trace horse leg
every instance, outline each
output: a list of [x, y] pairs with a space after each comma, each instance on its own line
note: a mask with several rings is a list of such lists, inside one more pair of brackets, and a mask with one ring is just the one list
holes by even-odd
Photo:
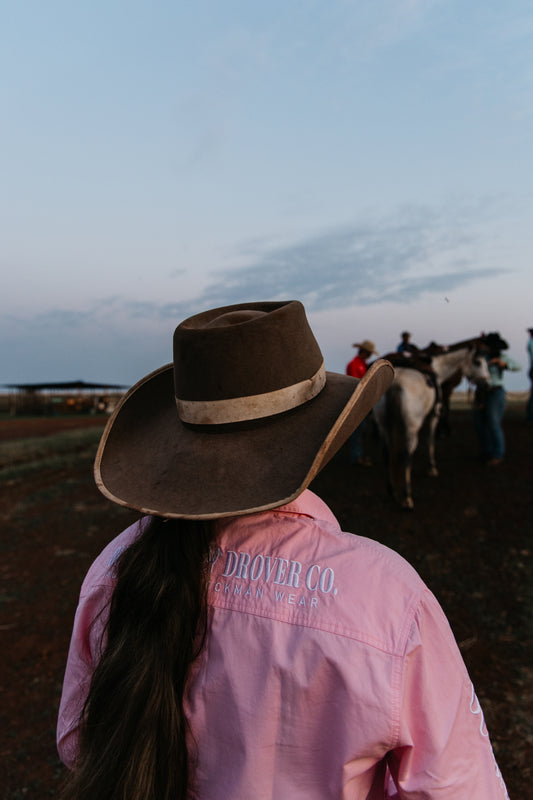
[[401, 481], [401, 475], [398, 470], [397, 461], [394, 453], [390, 452], [388, 454], [388, 460], [386, 466], [386, 472], [387, 490], [390, 497], [392, 497], [395, 502], [400, 502], [400, 492], [399, 488]]
[[412, 496], [411, 475], [411, 459], [409, 458], [404, 462], [403, 481], [403, 493], [400, 499], [400, 505], [403, 510], [414, 510], [414, 501]]
[[428, 447], [429, 475], [432, 477], [438, 477], [439, 472], [436, 464], [435, 449], [436, 432], [440, 417], [440, 406], [435, 408], [435, 409], [429, 422], [428, 437]]
[[401, 500], [401, 505], [404, 510], [412, 510], [414, 507], [414, 501], [412, 495], [412, 486], [411, 477], [413, 456], [418, 444], [418, 433], [413, 430], [409, 430], [407, 436], [406, 447], [403, 460], [403, 496]]
[[390, 451], [386, 436], [382, 435], [381, 440], [381, 447], [383, 462], [385, 469], [386, 485], [388, 494], [392, 497], [395, 495], [394, 490], [392, 474]]
[[387, 449], [386, 454], [388, 465], [387, 475], [389, 491], [402, 508], [409, 509], [413, 508], [413, 503], [411, 489], [411, 466], [412, 454], [416, 448], [417, 442], [417, 428], [414, 432], [414, 443], [413, 436], [408, 430], [403, 409], [404, 405], [404, 394], [400, 386], [393, 384], [387, 392], [384, 401], [374, 408], [374, 413], [381, 431], [385, 433], [383, 437]]
[[382, 439], [382, 450], [385, 469], [387, 492], [397, 503], [403, 505], [404, 485], [404, 460], [400, 451], [397, 450], [397, 443], [389, 441], [385, 435]]
[[387, 479], [389, 492], [402, 509], [411, 510], [414, 506], [411, 488], [411, 468], [412, 458], [404, 437], [400, 442], [399, 437], [395, 437], [393, 441], [389, 442]]
[[390, 475], [389, 437], [389, 433], [386, 426], [385, 415], [385, 399], [383, 396], [374, 407], [371, 413], [378, 433], [382, 458], [382, 462], [384, 466], [385, 477], [387, 490], [389, 495], [393, 496], [393, 490]]

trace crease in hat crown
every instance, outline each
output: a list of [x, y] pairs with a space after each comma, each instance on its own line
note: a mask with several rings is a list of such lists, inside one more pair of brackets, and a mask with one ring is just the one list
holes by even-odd
[[217, 425], [262, 419], [292, 410], [317, 396], [326, 384], [326, 372], [321, 352], [307, 322], [302, 304], [297, 301], [280, 303], [256, 303], [211, 310], [185, 320], [176, 330], [174, 336], [174, 372], [176, 404], [181, 422], [196, 425]]

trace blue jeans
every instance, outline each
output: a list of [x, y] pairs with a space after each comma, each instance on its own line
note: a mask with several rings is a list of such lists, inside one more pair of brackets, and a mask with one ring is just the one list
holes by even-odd
[[502, 424], [506, 403], [505, 391], [503, 387], [495, 387], [488, 391], [484, 407], [475, 410], [473, 416], [474, 426], [478, 435], [480, 445], [481, 455], [486, 458], [503, 458], [505, 450], [505, 442]]
[[528, 422], [533, 422], [533, 377], [531, 374], [533, 371], [533, 367], [529, 374], [532, 378], [532, 383], [528, 400], [526, 406], [526, 417]]

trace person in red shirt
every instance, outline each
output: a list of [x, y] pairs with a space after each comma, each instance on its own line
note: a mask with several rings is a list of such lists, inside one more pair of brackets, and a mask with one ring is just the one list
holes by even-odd
[[[352, 377], [360, 379], [364, 376], [368, 368], [368, 359], [373, 355], [379, 355], [376, 351], [374, 342], [368, 339], [366, 339], [359, 343], [354, 343], [352, 346], [358, 348], [357, 353], [349, 363], [346, 368], [346, 374]], [[365, 466], [371, 466], [371, 461], [368, 457], [364, 456], [363, 447], [363, 437], [366, 424], [366, 419], [364, 419], [359, 426], [355, 429], [350, 438], [350, 463]]]

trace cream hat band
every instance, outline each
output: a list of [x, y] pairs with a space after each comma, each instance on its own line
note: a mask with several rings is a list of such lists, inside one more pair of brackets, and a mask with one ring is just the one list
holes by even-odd
[[256, 395], [210, 401], [196, 401], [176, 399], [178, 414], [182, 422], [199, 425], [208, 425], [227, 424], [259, 419], [276, 415], [293, 409], [307, 402], [317, 396], [325, 385], [326, 377], [324, 361], [311, 378], [280, 389]]

